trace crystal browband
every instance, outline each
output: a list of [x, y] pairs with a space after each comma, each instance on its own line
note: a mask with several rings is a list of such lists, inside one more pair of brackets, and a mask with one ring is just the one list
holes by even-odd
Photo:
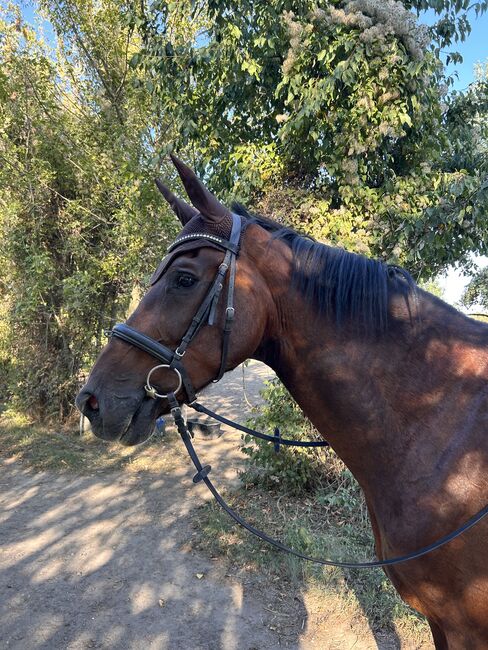
[[169, 253], [180, 244], [193, 240], [200, 239], [206, 239], [213, 242], [222, 247], [228, 249], [237, 249], [237, 247], [233, 245], [228, 241], [214, 235], [206, 233], [194, 233], [194, 234], [182, 236], [177, 239], [168, 247], [167, 252]]

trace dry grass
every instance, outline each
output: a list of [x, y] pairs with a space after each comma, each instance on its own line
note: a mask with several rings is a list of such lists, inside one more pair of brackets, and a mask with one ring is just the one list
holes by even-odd
[[[309, 595], [315, 592], [330, 616], [332, 605], [349, 620], [366, 623], [376, 632], [396, 632], [408, 647], [420, 647], [430, 639], [428, 628], [423, 619], [403, 603], [382, 570], [346, 570], [309, 563], [279, 552], [258, 540], [235, 524], [212, 502], [199, 510], [199, 522], [204, 531], [198, 546], [211, 555], [225, 557], [229, 563], [268, 575], [270, 579], [276, 579], [300, 586]], [[347, 523], [344, 518], [311, 499], [280, 496], [254, 488], [246, 492], [240, 490], [228, 495], [229, 503], [249, 522], [293, 548], [312, 556], [339, 560], [360, 561], [374, 558], [373, 541], [369, 528]]]
[[17, 459], [36, 470], [45, 470], [68, 471], [79, 473], [91, 473], [124, 469], [137, 472], [144, 471], [158, 473], [172, 469], [182, 457], [182, 451], [175, 445], [171, 444], [176, 437], [172, 430], [163, 437], [155, 436], [145, 444], [134, 447], [124, 447], [117, 443], [107, 443], [96, 438], [90, 432], [81, 436], [75, 427], [54, 431], [50, 428], [31, 423], [26, 417], [6, 409], [0, 417], [0, 457]]

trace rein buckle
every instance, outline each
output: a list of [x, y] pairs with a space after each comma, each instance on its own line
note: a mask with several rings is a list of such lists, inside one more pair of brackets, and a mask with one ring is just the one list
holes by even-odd
[[174, 355], [175, 356], [179, 358], [177, 359], [180, 359], [185, 355], [186, 351], [187, 350], [182, 350], [184, 351], [180, 352], [180, 346], [175, 350]]

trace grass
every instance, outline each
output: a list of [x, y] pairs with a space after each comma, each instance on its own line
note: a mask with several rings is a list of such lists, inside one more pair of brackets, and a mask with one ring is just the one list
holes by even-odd
[[[417, 647], [430, 638], [427, 624], [399, 598], [390, 582], [381, 569], [345, 570], [313, 564], [280, 552], [261, 542], [237, 525], [213, 502], [199, 509], [199, 523], [204, 532], [197, 545], [209, 554], [227, 558], [228, 563], [266, 574], [272, 579], [278, 579], [320, 594], [327, 607], [334, 601], [337, 607], [347, 609], [347, 619], [366, 619], [373, 631], [396, 631]], [[237, 490], [227, 495], [230, 505], [252, 524], [297, 550], [312, 556], [352, 561], [374, 559], [373, 539], [368, 527], [352, 525], [313, 498], [279, 495], [254, 487], [250, 490]]]
[[171, 432], [166, 434], [164, 438], [154, 437], [145, 444], [134, 447], [124, 447], [117, 443], [107, 443], [98, 439], [89, 432], [81, 436], [75, 427], [54, 431], [50, 428], [32, 422], [24, 416], [7, 409], [0, 416], [0, 457], [19, 460], [36, 470], [68, 471], [78, 473], [89, 473], [116, 470], [158, 472], [171, 470], [182, 456], [180, 448], [171, 444], [177, 435]]

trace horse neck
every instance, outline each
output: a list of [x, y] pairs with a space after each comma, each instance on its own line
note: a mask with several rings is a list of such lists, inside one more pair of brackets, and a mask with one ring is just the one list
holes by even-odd
[[[390, 301], [390, 326], [383, 335], [372, 339], [354, 333], [354, 328], [340, 328], [327, 318], [317, 318], [313, 309], [295, 294], [280, 295], [267, 338], [257, 355], [273, 368], [307, 416], [343, 459], [366, 491], [373, 475], [377, 477], [376, 486], [389, 485], [401, 475], [414, 482], [425, 473], [425, 480], [431, 480], [430, 468], [441, 465], [446, 448], [456, 454], [456, 447], [465, 444], [464, 436], [476, 435], [474, 419], [486, 398], [488, 328], [465, 317], [425, 292], [419, 291], [418, 307], [420, 320], [413, 319], [402, 297]], [[470, 422], [460, 421], [459, 413], [463, 406], [474, 410]]]

